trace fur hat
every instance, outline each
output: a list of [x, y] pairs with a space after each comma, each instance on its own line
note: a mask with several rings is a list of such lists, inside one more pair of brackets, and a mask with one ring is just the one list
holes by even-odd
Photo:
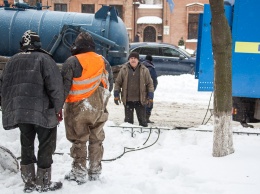
[[91, 35], [87, 32], [81, 32], [77, 37], [75, 41], [71, 47], [71, 52], [73, 55], [77, 54], [91, 51], [95, 51], [95, 44], [93, 39]]
[[135, 52], [131, 52], [128, 57], [128, 60], [133, 57], [138, 59], [139, 61], [139, 53]]

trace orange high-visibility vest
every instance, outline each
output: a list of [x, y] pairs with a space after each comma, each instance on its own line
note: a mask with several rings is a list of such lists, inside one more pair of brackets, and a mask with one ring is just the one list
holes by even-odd
[[73, 78], [73, 82], [68, 96], [66, 100], [66, 102], [76, 102], [88, 97], [91, 96], [101, 83], [102, 83], [105, 88], [107, 88], [108, 84], [108, 74], [105, 68], [105, 63], [101, 55], [99, 55], [93, 52], [86, 52], [88, 53], [84, 53], [76, 55], [75, 55], [79, 61], [83, 69], [81, 77], [77, 78]]

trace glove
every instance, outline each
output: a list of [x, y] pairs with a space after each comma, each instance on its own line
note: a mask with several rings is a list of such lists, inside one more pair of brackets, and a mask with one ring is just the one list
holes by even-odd
[[121, 101], [119, 97], [116, 97], [115, 96], [114, 101], [116, 105], [120, 105], [118, 104], [121, 103]]
[[154, 94], [153, 92], [148, 92], [148, 100], [147, 107], [151, 108], [153, 104], [153, 100]]
[[116, 105], [120, 105], [118, 104], [121, 103], [120, 97], [119, 96], [119, 92], [118, 91], [114, 91], [114, 101]]
[[56, 114], [58, 122], [61, 122], [63, 119], [62, 109]]
[[153, 103], [153, 99], [148, 99], [147, 107], [150, 108], [152, 107]]

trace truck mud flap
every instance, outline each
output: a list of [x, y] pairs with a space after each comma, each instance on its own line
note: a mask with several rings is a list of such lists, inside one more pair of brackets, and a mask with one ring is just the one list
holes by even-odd
[[239, 121], [244, 121], [248, 123], [255, 123], [260, 122], [260, 120], [255, 119], [254, 116], [255, 110], [255, 106], [256, 98], [235, 97], [234, 97], [232, 98], [233, 102], [233, 120], [236, 121], [241, 122]]

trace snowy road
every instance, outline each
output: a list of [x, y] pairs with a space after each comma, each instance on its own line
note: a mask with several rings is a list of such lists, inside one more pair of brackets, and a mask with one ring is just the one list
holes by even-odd
[[[210, 109], [213, 110], [213, 96], [211, 96], [211, 92], [197, 92], [198, 83], [192, 75], [183, 75], [179, 76], [161, 76], [157, 78], [159, 83], [156, 92], [155, 90], [154, 106], [151, 117], [150, 119], [156, 123], [152, 124], [149, 124], [149, 126], [154, 126], [171, 128], [176, 127], [197, 127], [208, 122], [209, 124], [213, 124], [213, 117], [211, 114]], [[113, 121], [115, 125], [121, 125], [124, 121], [124, 107], [121, 103], [119, 106], [114, 103], [113, 93], [109, 100], [108, 106], [109, 116], [109, 121]], [[236, 122], [232, 122], [232, 126], [240, 126], [240, 123]], [[134, 119], [134, 124], [138, 125], [136, 113]], [[252, 124], [257, 127], [260, 126], [260, 124]]]
[[[156, 126], [172, 128], [177, 126], [188, 127], [196, 127], [202, 124], [204, 119], [204, 123], [208, 120], [211, 114], [207, 110], [208, 107], [205, 103], [205, 105], [185, 103], [181, 103], [157, 102], [155, 100], [152, 115], [150, 119], [156, 123], [152, 124], [149, 124], [149, 126]], [[111, 97], [108, 106], [109, 116], [109, 120], [114, 122], [117, 126], [118, 125], [122, 124], [124, 120], [124, 107], [122, 104], [118, 106], [114, 104], [113, 97]], [[138, 126], [138, 121], [135, 113], [134, 124]], [[213, 123], [213, 118], [211, 117], [208, 123]], [[205, 118], [206, 113], [208, 114]]]

